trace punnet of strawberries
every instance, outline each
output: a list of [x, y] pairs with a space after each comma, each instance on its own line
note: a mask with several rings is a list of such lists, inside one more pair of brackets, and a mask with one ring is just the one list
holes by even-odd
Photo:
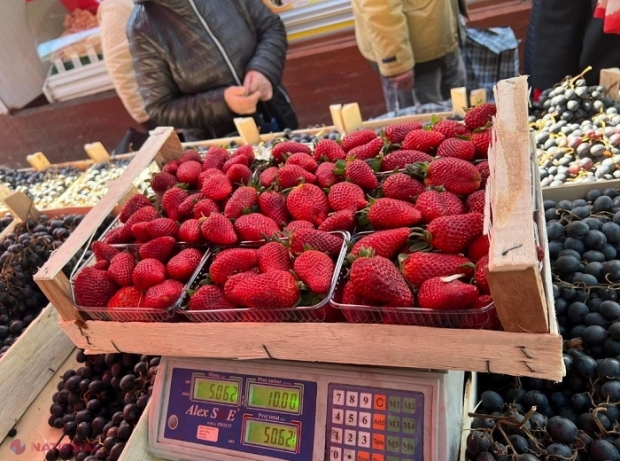
[[[320, 139], [312, 145], [286, 140], [272, 144], [270, 161], [257, 160], [252, 146], [243, 146], [231, 152], [221, 147], [212, 147], [204, 152], [188, 149], [180, 159], [168, 162], [150, 181], [157, 197], [135, 196], [124, 205], [117, 224], [97, 245], [105, 244], [116, 249], [128, 244], [140, 248], [133, 271], [147, 258], [139, 253], [146, 247], [159, 249], [164, 241], [173, 248], [205, 244], [213, 253], [202, 272], [208, 278], [194, 283], [183, 311], [187, 315], [210, 312], [209, 321], [286, 321], [292, 317], [273, 310], [294, 309], [319, 302], [328, 312], [319, 318], [352, 322], [369, 321], [368, 316], [350, 306], [367, 306], [380, 314], [371, 321], [410, 324], [407, 309], [417, 308], [435, 312], [482, 312], [493, 303], [484, 270], [488, 260], [488, 238], [482, 234], [486, 181], [489, 175], [487, 159], [495, 105], [483, 104], [467, 111], [464, 123], [433, 118], [427, 126], [416, 122], [391, 125], [379, 132], [363, 129], [338, 139]], [[136, 299], [153, 287], [136, 284], [122, 285], [108, 273], [114, 264], [105, 257], [97, 272], [102, 288], [93, 290], [94, 280], [84, 292], [105, 292], [107, 307], [121, 286]], [[336, 291], [332, 284], [344, 238], [334, 231], [354, 235]], [[147, 273], [167, 274], [157, 282], [172, 285], [170, 275], [159, 267]], [[496, 326], [489, 313], [479, 327]], [[335, 291], [330, 303], [322, 302]]]

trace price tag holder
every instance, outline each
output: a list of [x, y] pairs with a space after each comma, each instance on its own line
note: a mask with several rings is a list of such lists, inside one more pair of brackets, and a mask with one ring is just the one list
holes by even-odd
[[278, 461], [423, 461], [455, 459], [458, 453], [463, 405], [463, 372], [428, 373], [402, 370], [263, 361], [243, 362], [203, 359], [163, 358], [158, 370], [149, 417], [149, 445], [151, 452], [162, 459], [178, 461]]

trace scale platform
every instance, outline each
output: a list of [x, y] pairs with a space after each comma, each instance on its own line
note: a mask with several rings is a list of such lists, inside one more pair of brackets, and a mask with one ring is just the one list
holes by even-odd
[[149, 415], [149, 447], [154, 454], [166, 460], [187, 461], [444, 461], [457, 459], [460, 440], [463, 402], [464, 372], [423, 372], [399, 369], [314, 364], [274, 361], [245, 362], [203, 359], [163, 358], [159, 368]]

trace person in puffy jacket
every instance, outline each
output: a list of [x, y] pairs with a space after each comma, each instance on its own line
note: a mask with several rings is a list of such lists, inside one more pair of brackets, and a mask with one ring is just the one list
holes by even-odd
[[450, 88], [465, 86], [466, 71], [459, 50], [459, 32], [458, 13], [459, 5], [466, 11], [464, 2], [455, 0], [352, 0], [357, 43], [361, 53], [380, 72], [388, 111], [415, 105], [414, 94], [421, 103], [440, 103], [450, 99]]
[[260, 0], [134, 0], [136, 5], [127, 25], [127, 33], [137, 79], [148, 115], [160, 125], [184, 129], [187, 140], [222, 138], [235, 132], [234, 117], [254, 115], [259, 122], [275, 119], [279, 129], [297, 128], [297, 119], [289, 98], [281, 83], [287, 47], [286, 33], [282, 21]]

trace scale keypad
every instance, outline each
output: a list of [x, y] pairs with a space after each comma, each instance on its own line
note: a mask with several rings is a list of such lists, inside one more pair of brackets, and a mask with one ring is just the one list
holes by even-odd
[[333, 461], [422, 461], [423, 454], [424, 394], [417, 392], [365, 387], [331, 383], [328, 389], [328, 403], [326, 445], [326, 460]]

